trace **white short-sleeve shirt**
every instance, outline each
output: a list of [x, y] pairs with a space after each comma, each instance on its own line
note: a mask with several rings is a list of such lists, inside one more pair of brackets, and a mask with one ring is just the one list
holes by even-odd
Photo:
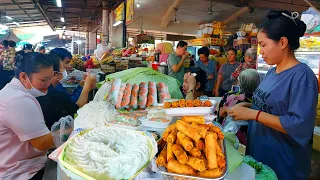
[[31, 178], [34, 174], [45, 166], [46, 158], [46, 152], [42, 152], [34, 148], [28, 141], [29, 140], [46, 135], [50, 132], [46, 126], [41, 108], [38, 102], [21, 83], [17, 78], [13, 78], [13, 80], [4, 87], [0, 92], [0, 167], [0, 179], [5, 179], [26, 180]]

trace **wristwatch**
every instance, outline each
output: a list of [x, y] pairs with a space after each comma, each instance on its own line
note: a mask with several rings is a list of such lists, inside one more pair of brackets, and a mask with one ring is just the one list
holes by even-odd
[[191, 93], [190, 92], [194, 93], [194, 90], [188, 90], [187, 93]]

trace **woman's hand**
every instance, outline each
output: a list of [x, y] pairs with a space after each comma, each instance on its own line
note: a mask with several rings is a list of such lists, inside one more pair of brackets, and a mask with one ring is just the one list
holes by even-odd
[[89, 92], [90, 91], [96, 87], [96, 77], [94, 76], [88, 75], [86, 78], [83, 89]]
[[228, 109], [227, 114], [232, 117], [233, 117], [234, 120], [254, 120], [256, 115], [257, 115], [257, 114], [256, 110], [251, 109], [240, 105], [236, 105]]

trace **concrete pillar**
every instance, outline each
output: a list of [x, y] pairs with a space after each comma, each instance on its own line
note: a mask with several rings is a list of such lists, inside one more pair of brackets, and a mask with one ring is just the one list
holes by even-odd
[[105, 1], [101, 2], [103, 3], [102, 20], [102, 30], [101, 43], [108, 43], [109, 31], [109, 13], [110, 13], [107, 9], [107, 5], [109, 4]]
[[85, 54], [90, 54], [89, 40], [89, 31], [87, 31], [86, 34], [86, 39], [85, 50]]
[[114, 20], [113, 15], [110, 15], [109, 18], [109, 23], [110, 21], [109, 28], [110, 28], [109, 35], [109, 41], [111, 45], [111, 47], [115, 47], [113, 45], [114, 36], [113, 38], [114, 34], [114, 26], [113, 28]]
[[90, 54], [93, 54], [93, 51], [97, 48], [96, 43], [96, 39], [97, 35], [96, 32], [90, 32], [89, 35], [89, 46]]

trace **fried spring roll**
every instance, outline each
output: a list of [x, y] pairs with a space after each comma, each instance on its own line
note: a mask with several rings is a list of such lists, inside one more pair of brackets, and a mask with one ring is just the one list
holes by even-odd
[[172, 104], [172, 108], [178, 108], [179, 106], [179, 101], [175, 101], [173, 102], [172, 102], [171, 106]]
[[178, 138], [178, 134], [177, 132], [177, 137], [175, 143], [176, 144], [182, 146], [182, 145], [179, 140]]
[[202, 140], [198, 140], [200, 141], [195, 142], [195, 147], [201, 150], [203, 150], [205, 148], [205, 144]]
[[180, 164], [177, 160], [171, 160], [168, 162], [167, 169], [171, 172], [177, 173], [179, 174], [192, 175], [196, 175], [196, 171], [191, 167], [187, 165]]
[[179, 162], [179, 163], [184, 164], [186, 164], [188, 161], [188, 156], [186, 152], [181, 146], [175, 144], [173, 145], [172, 146], [172, 150], [174, 154]]
[[203, 102], [203, 106], [206, 107], [211, 107], [213, 105], [211, 101], [209, 100], [205, 100], [207, 101]]
[[178, 130], [172, 130], [174, 131], [170, 131], [172, 132], [168, 135], [167, 140], [168, 143], [174, 143], [177, 137]]
[[207, 134], [207, 129], [208, 131], [209, 127], [206, 128], [205, 126], [199, 126], [194, 122], [191, 124], [191, 128], [192, 127], [197, 130], [199, 134], [201, 137], [201, 138], [205, 138]]
[[191, 126], [191, 125], [180, 120], [179, 119], [176, 123], [176, 128], [183, 133], [192, 139], [196, 142], [198, 142], [199, 141], [201, 137], [196, 129]]
[[198, 172], [198, 176], [206, 178], [216, 178], [220, 177], [222, 173], [219, 168], [216, 168], [216, 169], [201, 171], [203, 172]]
[[177, 134], [177, 138], [179, 141], [179, 142], [186, 151], [190, 151], [192, 150], [194, 146], [192, 140], [184, 134], [182, 132], [178, 132]]
[[172, 106], [171, 102], [164, 102], [164, 106], [162, 107], [166, 108], [170, 108]]
[[214, 124], [210, 124], [208, 125], [209, 127], [209, 131], [213, 132], [218, 134], [222, 132], [221, 131], [219, 127], [212, 125]]
[[201, 154], [201, 150], [197, 148], [194, 148], [188, 152], [189, 154], [197, 158], [200, 158], [202, 153]]
[[208, 168], [210, 169], [214, 169], [218, 168], [217, 161], [216, 148], [216, 140], [213, 133], [209, 133], [205, 139], [205, 152], [206, 158], [208, 162]]
[[168, 143], [167, 146], [167, 162], [168, 162], [173, 159], [175, 159], [174, 156], [174, 154], [172, 150], [172, 146], [173, 144], [172, 143]]
[[168, 127], [167, 128], [164, 132], [162, 136], [162, 139], [165, 141], [167, 141], [167, 138], [172, 131], [176, 129], [176, 124], [172, 124]]
[[194, 105], [192, 100], [187, 100], [186, 102], [186, 106], [189, 107], [193, 107]]
[[179, 106], [181, 107], [185, 107], [186, 105], [186, 100], [185, 99], [181, 99], [180, 101], [179, 99]]
[[195, 169], [196, 170], [201, 171], [205, 171], [206, 169], [206, 162], [201, 159], [190, 156], [188, 158], [187, 166], [188, 165]]
[[224, 156], [217, 156], [218, 167], [221, 168], [225, 168], [226, 166], [226, 162]]
[[202, 106], [202, 102], [200, 100], [196, 99], [194, 101], [194, 107], [201, 107]]
[[193, 122], [197, 124], [205, 124], [205, 120], [203, 116], [183, 116], [181, 120], [187, 123], [193, 123]]
[[156, 158], [156, 163], [161, 166], [164, 166], [167, 162], [167, 147], [165, 147], [161, 152], [157, 159]]

